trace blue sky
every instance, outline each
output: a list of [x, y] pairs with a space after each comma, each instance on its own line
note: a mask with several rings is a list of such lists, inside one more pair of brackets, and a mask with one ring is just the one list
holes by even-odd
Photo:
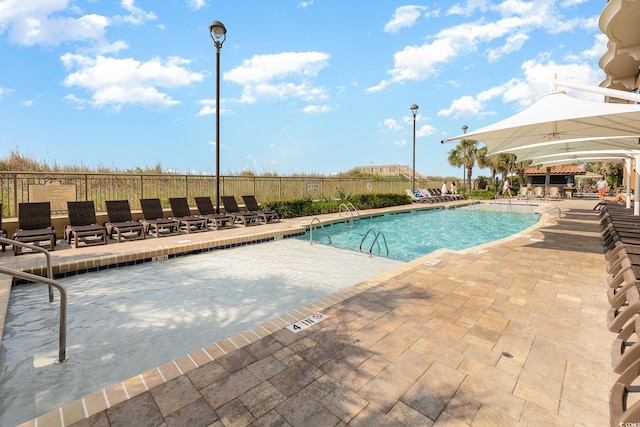
[[[448, 166], [447, 154], [456, 144], [441, 144], [440, 139], [460, 134], [465, 123], [471, 131], [502, 119], [530, 105], [550, 89], [551, 76], [597, 86], [605, 77], [597, 62], [606, 50], [606, 39], [597, 26], [604, 1], [568, 0], [429, 2], [342, 0], [254, 0], [232, 1], [194, 0], [0, 0], [0, 156], [4, 157], [12, 150], [52, 164], [116, 167], [122, 169], [160, 165], [165, 169], [183, 173], [215, 173], [215, 49], [207, 28], [214, 19], [224, 23], [228, 34], [221, 51], [220, 174], [249, 170], [258, 173], [336, 173], [371, 164], [412, 164], [413, 119], [409, 107], [417, 103], [416, 170], [425, 175], [462, 176], [462, 169]], [[598, 96], [568, 91], [574, 97], [601, 100]]]

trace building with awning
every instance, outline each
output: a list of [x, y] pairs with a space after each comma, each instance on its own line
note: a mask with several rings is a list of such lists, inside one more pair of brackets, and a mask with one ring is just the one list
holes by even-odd
[[551, 187], [556, 187], [558, 190], [558, 194], [572, 197], [574, 190], [577, 177], [585, 175], [588, 172], [578, 166], [567, 164], [569, 165], [560, 165], [551, 167], [539, 166], [532, 166], [525, 168], [524, 173], [526, 185], [529, 189], [535, 189], [535, 187], [542, 187], [544, 190], [544, 194], [548, 194]]

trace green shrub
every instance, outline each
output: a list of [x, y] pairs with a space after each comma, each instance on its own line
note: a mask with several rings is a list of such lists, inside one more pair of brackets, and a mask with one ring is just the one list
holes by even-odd
[[284, 200], [263, 203], [264, 209], [275, 210], [281, 218], [289, 218], [305, 216], [310, 216], [338, 212], [341, 204], [347, 204], [351, 203], [356, 209], [361, 210], [402, 205], [411, 204], [411, 200], [406, 195], [390, 194], [358, 194], [344, 198], [336, 199], [327, 199], [313, 200], [309, 198]]
[[496, 192], [492, 190], [472, 190], [469, 198], [473, 199], [477, 199], [486, 200], [495, 198]]

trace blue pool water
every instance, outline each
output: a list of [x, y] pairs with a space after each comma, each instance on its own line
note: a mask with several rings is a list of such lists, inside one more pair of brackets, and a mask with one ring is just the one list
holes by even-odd
[[[442, 248], [460, 250], [500, 239], [517, 233], [535, 224], [538, 218], [533, 208], [513, 209], [508, 210], [504, 205], [475, 207], [477, 208], [434, 209], [390, 214], [334, 224], [329, 226], [325, 225], [326, 233], [320, 228], [314, 226], [313, 243], [329, 244], [330, 237], [332, 246], [369, 253], [373, 245], [372, 255], [388, 256], [393, 259], [407, 262]], [[309, 240], [311, 234], [307, 232], [301, 239]], [[375, 235], [381, 232], [375, 244]]]

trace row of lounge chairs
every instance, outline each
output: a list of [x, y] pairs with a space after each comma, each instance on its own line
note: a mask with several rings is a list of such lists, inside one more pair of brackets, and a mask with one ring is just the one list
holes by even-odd
[[406, 189], [406, 194], [410, 197], [413, 202], [422, 203], [434, 203], [450, 201], [461, 200], [465, 199], [464, 195], [460, 194], [443, 194], [440, 189], [433, 189]]
[[610, 331], [617, 334], [612, 343], [611, 351], [612, 367], [614, 373], [619, 375], [612, 386], [610, 393], [610, 418], [611, 426], [630, 425], [640, 420], [640, 389], [638, 385], [640, 381], [640, 218], [633, 215], [632, 211], [621, 206], [614, 202], [599, 202], [594, 209], [600, 211], [601, 234], [607, 262], [608, 284], [607, 294], [610, 307], [607, 318], [607, 325]]
[[544, 187], [537, 186], [532, 189], [525, 186], [521, 186], [517, 196], [518, 199], [532, 199], [530, 198], [538, 199], [557, 200], [561, 198], [561, 195], [558, 187], [552, 186], [549, 187], [549, 192], [545, 195]]
[[[195, 197], [198, 215], [192, 213], [186, 198], [169, 198], [172, 216], [166, 219], [160, 200], [156, 198], [150, 199], [140, 199], [143, 219], [139, 221], [134, 221], [128, 200], [114, 200], [105, 202], [108, 220], [104, 225], [98, 223], [93, 201], [79, 201], [67, 202], [69, 223], [64, 230], [64, 238], [70, 244], [74, 241], [74, 247], [78, 247], [80, 242], [89, 245], [107, 244], [108, 238], [113, 239], [115, 234], [117, 241], [144, 239], [150, 233], [158, 237], [177, 235], [184, 231], [188, 233], [207, 230], [211, 228], [218, 230], [233, 227], [237, 224], [246, 226], [263, 224], [280, 220], [276, 211], [262, 210], [254, 196], [242, 196], [247, 211], [241, 211], [234, 196], [222, 196], [225, 213], [216, 213], [210, 197]], [[40, 244], [46, 242], [49, 250], [54, 250], [56, 243], [56, 233], [51, 221], [50, 202], [45, 202], [19, 203], [18, 212], [18, 227], [13, 236], [14, 240], [27, 243]], [[22, 248], [14, 244], [14, 255], [22, 254]]]

